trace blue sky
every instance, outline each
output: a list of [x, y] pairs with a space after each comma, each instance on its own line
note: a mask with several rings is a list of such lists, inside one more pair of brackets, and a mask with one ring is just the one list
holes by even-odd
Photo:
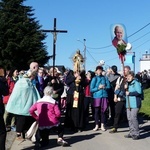
[[[120, 61], [117, 53], [115, 48], [111, 45], [111, 30], [110, 28], [112, 24], [120, 23], [125, 25], [128, 38], [128, 42], [132, 44], [132, 52], [135, 52], [135, 67], [136, 72], [139, 71], [139, 60], [142, 55], [146, 51], [150, 52], [150, 25], [148, 25], [150, 22], [149, 7], [150, 9], [150, 2], [146, 0], [127, 0], [123, 1], [117, 0], [26, 0], [23, 4], [30, 6], [34, 9], [33, 13], [35, 14], [36, 19], [42, 27], [42, 29], [47, 29], [52, 30], [54, 23], [54, 18], [58, 19], [57, 20], [57, 30], [67, 30], [69, 33], [58, 33], [57, 37], [56, 50], [56, 65], [63, 65], [66, 67], [73, 68], [73, 64], [71, 58], [78, 48], [83, 53], [84, 48], [83, 39], [86, 39], [85, 46], [86, 44], [86, 70], [94, 70], [98, 64], [100, 60], [105, 60], [105, 67], [115, 65], [117, 65], [119, 71], [121, 68]], [[47, 33], [47, 37], [45, 41], [49, 54], [52, 55], [53, 47], [53, 37], [52, 33]], [[50, 60], [48, 64], [52, 65], [52, 60]], [[130, 65], [132, 69], [134, 64], [127, 64]], [[143, 29], [141, 31], [137, 32], [139, 29]], [[136, 32], [136, 34], [131, 35]]]

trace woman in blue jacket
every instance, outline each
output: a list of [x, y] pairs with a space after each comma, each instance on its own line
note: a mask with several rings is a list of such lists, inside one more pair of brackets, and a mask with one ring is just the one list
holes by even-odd
[[108, 95], [107, 91], [110, 87], [110, 85], [109, 81], [106, 77], [102, 75], [103, 69], [103, 67], [101, 66], [97, 66], [96, 69], [96, 75], [92, 80], [90, 86], [90, 90], [93, 95], [94, 100], [93, 102], [93, 106], [95, 109], [95, 123], [96, 125], [94, 129], [93, 129], [94, 131], [98, 130], [99, 126], [99, 111], [101, 111], [101, 130], [104, 131], [106, 130], [104, 126], [105, 118], [105, 112], [108, 106]]
[[133, 138], [131, 139], [135, 140], [139, 139], [140, 135], [139, 129], [139, 125], [137, 116], [140, 108], [141, 106], [141, 96], [142, 92], [141, 83], [137, 81], [134, 77], [134, 72], [130, 71], [127, 77], [127, 81], [128, 83], [126, 87], [127, 88], [126, 95], [126, 101], [127, 115], [129, 127], [129, 134], [124, 136], [127, 138]]

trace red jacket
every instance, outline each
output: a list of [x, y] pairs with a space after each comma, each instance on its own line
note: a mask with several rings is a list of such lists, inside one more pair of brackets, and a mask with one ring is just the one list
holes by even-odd
[[85, 94], [85, 97], [91, 97], [92, 95], [90, 91], [90, 84], [91, 80], [86, 79]]
[[7, 104], [7, 103], [12, 92], [15, 84], [15, 81], [10, 77], [8, 77], [7, 80], [9, 91], [9, 95], [3, 97], [3, 103], [6, 104]]

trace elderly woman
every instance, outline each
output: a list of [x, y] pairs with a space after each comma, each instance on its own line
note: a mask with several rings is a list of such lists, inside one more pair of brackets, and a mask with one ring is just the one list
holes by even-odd
[[124, 138], [132, 138], [134, 140], [138, 140], [140, 136], [139, 125], [137, 116], [140, 108], [141, 106], [141, 96], [142, 92], [141, 83], [137, 81], [134, 77], [134, 72], [130, 71], [128, 75], [127, 76], [127, 80], [128, 84], [126, 86], [127, 91], [126, 92], [126, 101], [127, 115], [129, 127], [129, 134], [124, 136], [126, 137]]
[[[6, 111], [11, 113], [16, 114], [16, 125], [17, 139], [19, 140], [23, 140], [25, 137], [25, 131], [28, 130], [31, 125], [34, 121], [34, 119], [30, 116], [29, 109], [40, 97], [40, 96], [35, 86], [33, 85], [32, 81], [32, 79], [33, 81], [37, 74], [36, 72], [32, 72], [28, 71], [27, 74], [24, 75], [22, 79], [21, 77], [16, 83], [13, 90], [6, 107]], [[21, 135], [22, 133], [23, 137]]]
[[57, 101], [52, 98], [53, 92], [53, 88], [49, 86], [46, 86], [44, 90], [44, 94], [43, 98], [39, 99], [35, 104], [31, 106], [30, 110], [30, 114], [37, 120], [38, 120], [39, 128], [39, 134], [42, 140], [41, 142], [38, 138], [36, 142], [40, 145], [38, 146], [42, 147], [48, 145], [49, 141], [49, 133], [50, 129], [54, 129], [58, 131], [58, 136], [57, 143], [60, 145], [65, 146], [69, 144], [67, 142], [63, 140], [63, 129], [60, 122], [61, 113], [59, 108], [58, 105]]

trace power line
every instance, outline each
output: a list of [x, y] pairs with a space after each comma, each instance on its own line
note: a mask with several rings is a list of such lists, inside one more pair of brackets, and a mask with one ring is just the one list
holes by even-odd
[[148, 33], [147, 33], [133, 41], [130, 43], [133, 43], [137, 41], [150, 33], [149, 31]]
[[87, 47], [87, 48], [92, 49], [104, 49], [112, 46], [113, 45], [109, 45], [107, 46], [106, 46], [98, 48]]
[[[145, 28], [150, 25], [150, 23], [147, 24], [138, 30], [127, 37], [128, 38], [129, 38], [136, 34]], [[87, 48], [92, 49], [103, 49], [113, 46], [111, 45], [107, 45], [109, 46], [105, 46], [98, 48], [87, 47]]]
[[92, 52], [90, 53], [97, 54], [102, 54], [100, 55], [110, 53], [114, 51], [112, 50], [104, 52]]
[[146, 41], [138, 46], [134, 48], [134, 50], [138, 48], [146, 43], [150, 41], [150, 39]]
[[[129, 36], [127, 37], [129, 38], [134, 35], [136, 34], [145, 28], [150, 25], [150, 23], [148, 23], [148, 24], [138, 30]], [[98, 48], [87, 47], [85, 48], [94, 49], [103, 49], [113, 46], [111, 45], [107, 45], [109, 46], [105, 46]], [[133, 43], [145, 36], [150, 33], [150, 32], [149, 32], [145, 34], [132, 42]], [[98, 61], [93, 57], [89, 51], [88, 49], [87, 51], [88, 53], [95, 62], [98, 63]], [[150, 41], [150, 40], [148, 40], [147, 41], [135, 48], [133, 49], [136, 49], [141, 46], [148, 42], [149, 41]], [[111, 60], [113, 60], [119, 57], [114, 57], [116, 58], [112, 58]], [[105, 53], [109, 53], [113, 51], [111, 50], [112, 51], [105, 52]], [[106, 61], [110, 61], [110, 58], [109, 60]], [[104, 54], [104, 52], [102, 53]]]
[[98, 61], [92, 56], [88, 50], [89, 49], [86, 49], [88, 53], [95, 62], [98, 63]]
[[[93, 51], [90, 53], [96, 54], [100, 54], [101, 53], [101, 55], [104, 54], [114, 52], [111, 50], [103, 52], [94, 52]], [[150, 31], [146, 33], [140, 37], [131, 42], [132, 43], [133, 43], [139, 40], [149, 34], [150, 34]], [[147, 44], [147, 41], [145, 42], [139, 46], [135, 47], [137, 48], [145, 44], [146, 42]], [[134, 49], [135, 49], [135, 48], [134, 47]]]
[[148, 23], [148, 24], [138, 30], [129, 36], [128, 37], [128, 38], [134, 35], [145, 28], [150, 25], [150, 23]]

